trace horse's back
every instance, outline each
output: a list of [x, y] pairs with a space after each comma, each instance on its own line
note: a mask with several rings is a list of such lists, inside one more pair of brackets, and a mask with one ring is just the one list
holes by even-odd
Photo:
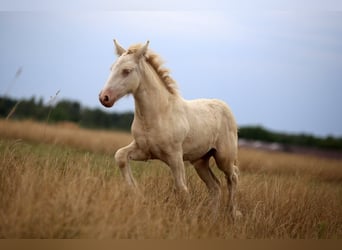
[[[203, 120], [210, 119], [218, 125], [228, 126], [232, 132], [237, 131], [237, 127], [235, 119], [233, 114], [231, 110], [227, 104], [221, 100], [217, 99], [197, 99], [193, 100], [187, 101], [188, 107], [188, 114], [190, 117], [194, 116], [199, 117]], [[222, 122], [224, 124], [218, 124]]]

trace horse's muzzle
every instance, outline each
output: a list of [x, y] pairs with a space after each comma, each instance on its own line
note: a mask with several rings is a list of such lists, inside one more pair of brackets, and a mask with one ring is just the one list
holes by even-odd
[[101, 91], [99, 95], [99, 100], [103, 106], [108, 107], [108, 108], [113, 106], [115, 101], [115, 98], [108, 93], [108, 91], [103, 92]]

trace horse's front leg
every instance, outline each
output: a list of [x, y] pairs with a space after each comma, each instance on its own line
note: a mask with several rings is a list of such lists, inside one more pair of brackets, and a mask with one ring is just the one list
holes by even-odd
[[130, 186], [136, 188], [137, 184], [132, 174], [131, 169], [129, 162], [131, 160], [147, 160], [147, 154], [142, 150], [138, 148], [134, 140], [133, 142], [129, 144], [129, 145], [118, 150], [115, 154], [115, 160], [117, 164], [118, 165], [122, 175], [128, 184]]
[[189, 199], [189, 194], [188, 189], [186, 183], [185, 169], [182, 154], [174, 155], [171, 154], [163, 160], [170, 168], [173, 174], [176, 190], [178, 196], [183, 202], [187, 202]]

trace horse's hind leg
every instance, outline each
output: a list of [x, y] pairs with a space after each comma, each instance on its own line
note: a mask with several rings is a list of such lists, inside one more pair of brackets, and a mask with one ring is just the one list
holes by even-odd
[[234, 160], [231, 159], [224, 154], [220, 152], [216, 152], [214, 156], [216, 162], [219, 169], [224, 172], [226, 180], [227, 180], [228, 196], [228, 208], [230, 212], [233, 217], [234, 218], [241, 215], [241, 214], [236, 208], [236, 196], [235, 198], [238, 181], [238, 167], [234, 164]]
[[195, 162], [193, 162], [193, 164], [197, 173], [206, 185], [208, 189], [209, 193], [209, 200], [211, 204], [211, 208], [213, 208], [214, 212], [218, 212], [219, 204], [221, 193], [220, 183], [212, 171], [209, 166], [209, 162], [210, 156], [206, 156], [201, 159]]

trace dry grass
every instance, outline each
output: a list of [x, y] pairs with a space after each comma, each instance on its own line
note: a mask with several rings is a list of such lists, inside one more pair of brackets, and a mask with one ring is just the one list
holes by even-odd
[[80, 128], [76, 124], [66, 122], [53, 125], [48, 125], [27, 120], [28, 121], [14, 121], [0, 120], [0, 138], [21, 139], [33, 142], [72, 146], [77, 148], [94, 152], [113, 153], [119, 148], [126, 145], [131, 142], [132, 138], [128, 133], [120, 132], [93, 130], [88, 130]]
[[[187, 175], [191, 197], [188, 205], [178, 203], [173, 193], [173, 183], [169, 169], [159, 162], [133, 163], [133, 170], [141, 189], [141, 195], [134, 194], [126, 187], [113, 162], [113, 153], [116, 148], [130, 140], [128, 135], [97, 131], [89, 131], [71, 126], [47, 126], [31, 122], [18, 123], [0, 121], [0, 177], [0, 238], [192, 238], [342, 238], [342, 168], [341, 161], [304, 156], [248, 150], [240, 150], [240, 164], [241, 172], [238, 199], [240, 209], [244, 214], [243, 218], [233, 223], [226, 214], [224, 205], [220, 209], [220, 215], [215, 220], [211, 217], [206, 204], [206, 189], [190, 165], [186, 166]], [[108, 149], [103, 141], [112, 143]], [[222, 182], [224, 177], [217, 172]]]

